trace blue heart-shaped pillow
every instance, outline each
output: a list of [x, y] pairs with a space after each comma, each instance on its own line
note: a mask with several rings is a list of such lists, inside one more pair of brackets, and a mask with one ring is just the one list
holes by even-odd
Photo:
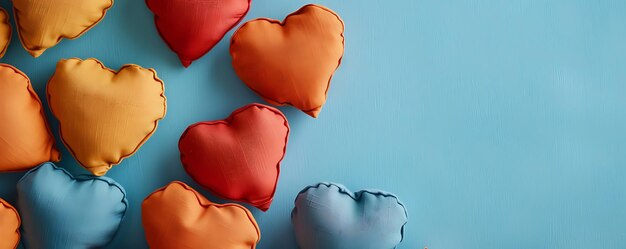
[[125, 191], [120, 185], [111, 179], [106, 177], [83, 176], [73, 177], [69, 172], [50, 163], [44, 163], [26, 173], [19, 181], [17, 185], [18, 197], [17, 206], [22, 218], [22, 235], [24, 246], [28, 248], [67, 248], [76, 249], [101, 247], [110, 242], [115, 235], [128, 208]]
[[292, 222], [294, 226], [297, 241], [300, 248], [305, 249], [393, 249], [402, 241], [404, 226], [408, 219], [405, 207], [395, 195], [377, 190], [364, 190], [354, 193], [342, 185], [333, 183], [319, 183], [319, 184], [307, 187], [300, 192], [295, 201], [295, 207], [292, 212]]

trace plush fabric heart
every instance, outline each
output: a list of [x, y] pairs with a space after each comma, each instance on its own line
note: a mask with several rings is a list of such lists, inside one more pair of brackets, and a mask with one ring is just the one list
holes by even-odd
[[407, 221], [407, 214], [404, 206], [395, 195], [377, 190], [362, 190], [354, 194], [342, 185], [331, 183], [320, 183], [316, 185], [307, 187], [299, 193], [295, 201], [295, 207], [292, 212], [292, 222], [294, 226], [297, 241], [301, 249], [350, 249], [354, 248], [385, 249], [395, 248], [402, 240], [404, 227]]
[[44, 111], [40, 100], [32, 87], [29, 79], [25, 74], [14, 67], [6, 64], [0, 64], [0, 172], [17, 171], [27, 170], [47, 161], [59, 161], [60, 155], [55, 146], [54, 138], [50, 130], [44, 114]]
[[222, 198], [248, 203], [264, 211], [269, 209], [275, 192], [280, 170], [280, 163], [284, 156], [288, 140], [289, 126], [285, 116], [277, 109], [259, 104], [251, 104], [234, 111], [227, 119], [215, 121], [197, 123], [188, 127], [181, 137], [179, 143], [181, 159], [185, 169], [193, 179], [216, 195]]
[[165, 187], [155, 191], [144, 200], [142, 206], [142, 220], [148, 244], [152, 249], [191, 248], [217, 248], [240, 249], [254, 249], [260, 238], [260, 231], [252, 214], [245, 208], [236, 204], [216, 204], [211, 202], [199, 193], [182, 182], [174, 181]]
[[11, 38], [12, 32], [9, 19], [9, 16], [5, 9], [4, 9], [0, 7], [0, 57], [1, 59], [4, 55], [9, 45]]
[[250, 88], [270, 103], [276, 105], [289, 104], [316, 118], [325, 102], [333, 73], [340, 64], [344, 48], [343, 23], [339, 16], [331, 10], [325, 7], [317, 5], [307, 5], [287, 16], [282, 23], [276, 20], [263, 18], [250, 21], [244, 24], [236, 31], [231, 40], [230, 53], [233, 59], [232, 63], [237, 74]]
[[4, 200], [0, 198], [0, 249], [12, 249], [17, 248], [20, 238], [20, 234], [19, 229], [21, 222], [20, 217], [17, 211], [14, 207]]
[[71, 248], [75, 249], [88, 248], [99, 248], [110, 242], [115, 235], [128, 208], [125, 191], [119, 184], [107, 177], [82, 176], [74, 177], [68, 172], [50, 163], [45, 163], [27, 172], [18, 182], [17, 187], [18, 197], [17, 206], [22, 216], [22, 230], [23, 242], [26, 248]]
[[163, 83], [157, 76], [153, 69], [145, 69], [139, 66], [131, 64], [125, 65], [117, 72], [107, 68], [101, 63], [94, 59], [81, 60], [77, 59], [59, 60], [55, 73], [48, 83], [47, 90], [48, 102], [54, 115], [59, 120], [62, 140], [80, 164], [95, 175], [104, 175], [113, 165], [117, 164], [137, 151], [156, 129], [158, 121], [165, 116], [166, 108], [166, 101]]
[[178, 56], [182, 64], [186, 67], [209, 51], [223, 38], [225, 34], [240, 22], [248, 12], [251, 0], [231, 0], [227, 1], [213, 0], [146, 0], [148, 7], [154, 14], [154, 18], [155, 24], [160, 35], [167, 44]]
[[64, 38], [71, 39], [76, 39], [94, 26], [103, 19], [107, 11], [113, 4], [113, 0], [92, 0], [88, 1], [80, 0], [47, 0], [43, 1], [23, 0], [13, 0], [14, 13], [18, 29], [18, 34], [24, 48], [34, 57], [40, 56], [45, 50], [54, 46]]

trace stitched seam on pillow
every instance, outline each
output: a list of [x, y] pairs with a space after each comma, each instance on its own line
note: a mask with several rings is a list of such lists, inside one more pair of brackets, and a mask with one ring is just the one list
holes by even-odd
[[18, 236], [18, 240], [15, 246], [14, 245], [14, 249], [18, 248], [20, 239], [21, 237], [20, 229], [21, 225], [21, 218], [17, 210], [10, 204], [6, 201], [4, 199], [0, 198], [0, 204], [5, 207], [13, 211], [17, 218], [18, 224], [18, 225], [15, 231]]
[[2, 58], [5, 54], [8, 48], [11, 41], [12, 35], [12, 28], [10, 24], [10, 17], [8, 13], [4, 8], [0, 7], [0, 12], [3, 12], [6, 18], [5, 23], [9, 28], [9, 36], [7, 42], [4, 47], [0, 51], [0, 58]]
[[[258, 205], [269, 204], [272, 202], [275, 195], [280, 174], [280, 164], [284, 158], [286, 151], [290, 129], [287, 118], [278, 109], [268, 106], [261, 104], [256, 103], [252, 103], [237, 109], [230, 114], [226, 119], [221, 120], [200, 122], [190, 125], [184, 132], [179, 140], [179, 149], [180, 151], [180, 146], [183, 140], [186, 136], [189, 130], [197, 126], [203, 125], [207, 125], [224, 124], [230, 127], [232, 120], [235, 116], [241, 112], [245, 111], [249, 108], [254, 107], [265, 108], [269, 110], [282, 117], [284, 121], [284, 124], [287, 129], [285, 137], [285, 141], [283, 149], [283, 155], [279, 160], [276, 166], [277, 170], [277, 174], [276, 179], [274, 184], [274, 188], [272, 192], [271, 197], [267, 202], [260, 203], [256, 203], [246, 199], [234, 199], [226, 197], [207, 187], [203, 186], [211, 191], [215, 195], [220, 198], [225, 199], [252, 204], [254, 206]], [[183, 155], [182, 150], [180, 157], [183, 167], [190, 177], [196, 182], [201, 183], [188, 171], [183, 159], [184, 155]], [[265, 212], [266, 210], [262, 210]]]
[[[230, 203], [222, 204], [214, 203], [207, 199], [210, 203], [206, 204], [202, 203], [200, 196], [201, 197], [206, 199], [207, 198], [201, 195], [201, 194], [191, 187], [183, 182], [179, 181], [172, 181], [167, 185], [156, 190], [146, 197], [143, 202], [144, 202], [157, 193], [163, 191], [171, 185], [173, 184], [177, 184], [181, 186], [187, 190], [193, 192], [199, 205], [205, 207], [209, 207], [214, 206], [219, 208], [222, 207], [235, 207], [240, 209], [245, 212], [249, 220], [255, 228], [257, 235], [257, 240], [255, 244], [259, 242], [261, 236], [259, 227], [250, 211], [246, 208], [241, 205], [234, 203]], [[251, 249], [254, 249], [256, 245], [253, 245]]]
[[[301, 111], [306, 113], [315, 111], [320, 110], [325, 103], [327, 96], [328, 91], [330, 87], [331, 81], [334, 74], [339, 67], [342, 61], [345, 50], [345, 38], [344, 33], [345, 29], [345, 25], [342, 19], [333, 11], [326, 7], [320, 5], [312, 4], [307, 4], [296, 11], [288, 15], [281, 21], [275, 19], [265, 18], [258, 18], [248, 21], [238, 28], [232, 36], [231, 39], [229, 50], [232, 59], [233, 53], [232, 49], [238, 32], [245, 26], [250, 23], [258, 21], [266, 21], [270, 23], [277, 24], [283, 27], [285, 26], [288, 18], [292, 16], [300, 14], [305, 8], [310, 7], [314, 7], [319, 8], [330, 13], [336, 17], [342, 25], [342, 30], [341, 34], [342, 40], [342, 54], [339, 59], [337, 66], [329, 78], [324, 95], [324, 103], [316, 107], [310, 109], [304, 110], [301, 109]], [[264, 99], [275, 103], [278, 105], [290, 105], [300, 109], [288, 101], [284, 102], [277, 101], [271, 98], [265, 96], [255, 89], [250, 86], [251, 85], [246, 84], [251, 90], [260, 96]], [[234, 59], [232, 63], [234, 66]]]
[[[77, 35], [73, 37], [66, 37], [62, 35], [59, 35], [59, 37], [55, 43], [55, 44], [50, 47], [46, 48], [43, 48], [43, 50], [46, 50], [57, 45], [57, 44], [65, 38], [71, 40], [75, 39], [79, 37], [88, 31], [96, 25], [102, 20], [103, 20], [105, 16], [107, 11], [113, 6], [114, 2], [114, 0], [110, 0], [110, 5], [102, 10], [102, 14], [100, 18], [92, 24], [83, 30]], [[14, 7], [13, 6], [14, 14], [14, 18], [16, 22], [17, 26], [17, 31], [20, 42], [25, 50], [29, 51], [29, 52], [33, 51], [42, 50], [40, 49], [34, 50], [27, 47], [22, 38], [21, 33], [20, 31], [21, 27], [17, 13], [20, 12]], [[11, 0], [14, 1], [16, 0]]]
[[[245, 17], [248, 13], [250, 9], [252, 0], [248, 0], [248, 3], [247, 8], [239, 20], [229, 27], [225, 33], [218, 39], [216, 43], [201, 54], [201, 55], [194, 58], [188, 59], [190, 58], [184, 58], [191, 61], [193, 61], [192, 62], [197, 60], [205, 55], [211, 50], [225, 37], [227, 33], [239, 24]], [[154, 16], [154, 20], [155, 26], [159, 34], [159, 35], [169, 48], [173, 51], [180, 57], [179, 55], [179, 51], [178, 51], [170, 44], [168, 40], [166, 40], [157, 23], [158, 16], [154, 12], [150, 6], [149, 1], [151, 0], [145, 0], [146, 5], [150, 9]]]
[[[161, 84], [161, 93], [160, 95], [163, 99], [163, 115], [159, 118], [154, 121], [155, 124], [153, 129], [142, 139], [130, 154], [121, 156], [117, 161], [112, 163], [108, 162], [107, 171], [111, 169], [115, 165], [119, 164], [123, 160], [127, 158], [132, 156], [152, 135], [156, 130], [158, 126], [158, 121], [163, 119], [165, 117], [167, 108], [167, 100], [164, 94], [164, 83], [161, 79], [157, 77], [157, 74], [155, 70], [151, 68], [144, 68], [138, 65], [134, 64], [127, 64], [123, 65], [120, 69], [116, 71], [107, 67], [101, 62], [94, 58], [89, 58], [84, 60], [74, 57], [73, 58], [61, 60], [58, 62], [72, 60], [77, 60], [83, 62], [88, 60], [92, 60], [99, 64], [102, 68], [108, 70], [116, 75], [124, 69], [128, 67], [135, 67], [141, 69], [145, 69], [151, 71], [153, 74], [153, 79]], [[97, 166], [89, 167], [79, 160], [73, 150], [65, 140], [62, 133], [62, 127], [61, 120], [57, 118], [53, 107], [49, 100], [51, 100], [49, 90], [50, 81], [53, 79], [56, 74], [56, 69], [55, 72], [49, 80], [46, 86], [46, 93], [49, 107], [51, 111], [55, 117], [59, 122], [59, 132], [61, 139], [63, 143], [77, 161], [86, 169], [98, 167], [103, 167], [101, 166]]]
[[[404, 229], [408, 221], [408, 213], [405, 206], [399, 199], [396, 195], [384, 191], [378, 190], [368, 190], [370, 189], [361, 190], [357, 192], [353, 192], [349, 191], [346, 187], [340, 184], [333, 183], [327, 182], [322, 182], [315, 185], [308, 186], [299, 192], [294, 201], [294, 205], [295, 204], [300, 195], [306, 192], [310, 189], [316, 189], [323, 185], [327, 187], [334, 186], [338, 188], [339, 192], [350, 196], [353, 200], [358, 202], [361, 198], [362, 194], [365, 193], [371, 194], [377, 196], [390, 197], [395, 199], [397, 203], [403, 208], [406, 220], [404, 224], [402, 225], [400, 233], [401, 233], [401, 237], [400, 242], [402, 242], [404, 238]], [[291, 215], [293, 220], [293, 218], [297, 212], [297, 206], [295, 206], [293, 210]]]
[[[55, 162], [59, 162], [61, 158], [61, 153], [56, 147], [56, 142], [53, 134], [51, 130], [51, 127], [46, 117], [43, 105], [40, 99], [37, 94], [32, 87], [31, 81], [27, 75], [20, 70], [13, 66], [8, 64], [0, 63], [0, 67], [6, 67], [12, 70], [26, 79], [27, 83], [27, 89], [31, 97], [39, 103], [40, 110], [39, 111], [41, 117], [44, 121], [48, 135], [48, 137], [51, 141], [52, 145], [49, 152], [48, 151], [49, 160]], [[29, 167], [30, 168], [8, 171], [1, 171], [4, 172], [20, 172], [32, 169], [34, 167], [39, 165], [33, 165]], [[52, 158], [54, 153], [56, 151], [57, 156], [56, 158]], [[40, 164], [44, 162], [40, 162]]]
[[[30, 170], [21, 177], [18, 183], [28, 175], [33, 173], [41, 168], [41, 166], [50, 165], [55, 170], [61, 171], [72, 180], [81, 182], [84, 181], [101, 181], [105, 182], [110, 186], [114, 187], [120, 190], [123, 196], [122, 201], [128, 209], [129, 205], [126, 196], [126, 192], [124, 188], [118, 183], [111, 178], [104, 176], [95, 176], [83, 174], [75, 176], [73, 176], [70, 172], [65, 169], [58, 166], [53, 163], [46, 162], [35, 168]], [[124, 215], [126, 212], [124, 210]]]

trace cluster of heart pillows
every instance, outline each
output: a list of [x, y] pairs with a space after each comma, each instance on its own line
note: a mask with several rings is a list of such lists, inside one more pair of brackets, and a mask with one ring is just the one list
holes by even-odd
[[[59, 61], [46, 87], [47, 104], [58, 121], [61, 139], [72, 155], [91, 175], [74, 176], [53, 163], [61, 160], [40, 100], [26, 75], [13, 66], [0, 63], [0, 172], [28, 171], [17, 183], [17, 209], [0, 198], [0, 249], [16, 248], [21, 238], [25, 248], [95, 248], [104, 246], [113, 239], [128, 209], [125, 190], [121, 185], [104, 175], [115, 165], [134, 154], [156, 130], [158, 122], [167, 114], [163, 82], [154, 70], [129, 63], [116, 71], [108, 68], [97, 60], [72, 58]], [[236, 74], [252, 89], [272, 105], [291, 105], [314, 117], [318, 115], [325, 101], [331, 78], [343, 55], [343, 22], [336, 13], [326, 7], [310, 4], [287, 16], [284, 21], [261, 18], [246, 22], [232, 36], [230, 49]], [[186, 171], [195, 181], [215, 195], [224, 199], [248, 204], [264, 211], [269, 209], [275, 194], [282, 160], [286, 151], [290, 128], [286, 117], [276, 108], [261, 104], [251, 104], [233, 111], [227, 119], [195, 123], [186, 129], [179, 139], [180, 159]], [[321, 183], [304, 188], [296, 197], [292, 220], [298, 244], [302, 249], [394, 248], [402, 241], [407, 217], [405, 206], [392, 194], [376, 190], [363, 190], [355, 193], [340, 184]], [[174, 181], [146, 197], [142, 205], [142, 219], [148, 244], [152, 248], [254, 248], [260, 240], [261, 232], [251, 212], [241, 204], [214, 204], [185, 183]], [[250, 0], [216, 1], [146, 0], [148, 7], [154, 13], [156, 26], [160, 34], [185, 67], [206, 53], [243, 19], [250, 7]], [[112, 0], [50, 0], [44, 1], [12, 0], [18, 33], [22, 46], [35, 58], [65, 38], [75, 39], [98, 23], [113, 4]], [[0, 8], [0, 58], [4, 53], [12, 37], [8, 13]]]

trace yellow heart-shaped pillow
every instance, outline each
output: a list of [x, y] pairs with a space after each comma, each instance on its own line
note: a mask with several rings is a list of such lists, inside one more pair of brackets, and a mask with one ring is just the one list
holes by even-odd
[[90, 29], [103, 19], [107, 11], [113, 4], [113, 0], [13, 0], [14, 13], [18, 29], [18, 34], [24, 48], [34, 57], [40, 56], [45, 50], [54, 46], [64, 38], [71, 39], [77, 38]]
[[9, 19], [9, 16], [5, 9], [4, 9], [0, 7], [0, 57], [1, 59], [4, 55], [7, 49], [11, 39], [12, 32]]
[[166, 112], [166, 99], [164, 95], [164, 85], [153, 69], [146, 69], [134, 64], [125, 65], [117, 72], [105, 67], [102, 63], [95, 59], [82, 60], [74, 58], [59, 61], [55, 72], [48, 84], [47, 89], [48, 102], [55, 117], [59, 120], [62, 140], [80, 164], [95, 175], [104, 175], [114, 165], [136, 152], [139, 148], [156, 130], [158, 121], [164, 117]]
[[55, 142], [45, 117], [43, 108], [39, 98], [33, 89], [29, 79], [25, 74], [14, 67], [7, 64], [0, 64], [0, 172], [22, 171], [29, 169], [47, 161], [59, 161], [60, 155], [55, 146]]

